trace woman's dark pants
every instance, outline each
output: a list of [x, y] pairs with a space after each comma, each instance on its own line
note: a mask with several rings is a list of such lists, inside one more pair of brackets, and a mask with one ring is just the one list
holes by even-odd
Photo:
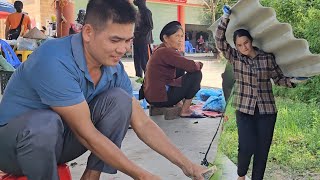
[[265, 170], [269, 151], [273, 136], [274, 128], [276, 120], [277, 114], [260, 114], [258, 109], [256, 106], [255, 114], [253, 115], [246, 114], [236, 110], [236, 115], [239, 139], [238, 140], [238, 170], [237, 172], [240, 177], [246, 175], [247, 173], [251, 158], [253, 155], [253, 161], [252, 180], [262, 180], [264, 175]]
[[170, 107], [175, 105], [179, 102], [184, 99], [192, 99], [195, 95], [200, 89], [200, 84], [202, 79], [202, 75], [201, 71], [196, 71], [198, 72], [189, 73], [189, 72], [183, 75], [182, 78], [182, 86], [180, 87], [170, 86], [168, 91], [167, 92], [168, 101], [164, 102], [149, 102], [149, 104], [151, 104], [156, 107]]

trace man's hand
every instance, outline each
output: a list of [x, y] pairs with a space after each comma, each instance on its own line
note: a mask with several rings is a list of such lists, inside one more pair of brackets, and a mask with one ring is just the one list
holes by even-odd
[[226, 5], [224, 5], [223, 8], [223, 17], [228, 18], [229, 18], [229, 17], [231, 14], [231, 10], [230, 6]]
[[209, 180], [212, 175], [216, 170], [216, 168], [207, 168], [193, 163], [190, 167], [184, 168], [186, 169], [182, 168], [182, 169], [185, 175], [189, 177], [194, 180]]

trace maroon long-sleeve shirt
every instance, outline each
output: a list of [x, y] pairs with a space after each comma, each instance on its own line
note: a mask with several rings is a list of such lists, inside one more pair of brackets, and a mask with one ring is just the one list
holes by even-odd
[[149, 102], [164, 102], [168, 100], [167, 98], [166, 85], [173, 86], [181, 87], [181, 77], [176, 79], [176, 68], [182, 69], [188, 72], [192, 72], [199, 71], [200, 69], [193, 60], [190, 60], [182, 56], [176, 49], [167, 47], [162, 43], [153, 53], [147, 64], [146, 72], [144, 82], [144, 94], [146, 98]]

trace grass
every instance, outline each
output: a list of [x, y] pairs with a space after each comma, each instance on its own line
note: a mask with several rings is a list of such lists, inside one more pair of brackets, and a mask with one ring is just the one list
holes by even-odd
[[212, 164], [215, 165], [217, 167], [217, 171], [214, 174], [210, 179], [211, 180], [220, 180], [222, 176], [223, 170], [223, 164], [221, 158], [221, 153], [219, 150], [217, 153], [217, 156], [214, 163]]
[[[274, 135], [273, 142], [270, 150], [266, 174], [269, 178], [267, 179], [274, 179], [276, 173], [280, 171], [296, 179], [302, 178], [315, 179], [320, 177], [320, 140], [319, 136], [320, 132], [320, 107], [314, 103], [310, 103], [308, 104], [281, 98], [277, 98], [278, 115]], [[221, 136], [219, 147], [219, 149], [231, 159], [235, 164], [237, 161], [237, 130], [235, 120], [234, 108], [228, 106], [226, 113], [230, 120], [224, 124], [224, 130]]]
[[320, 91], [320, 76], [316, 76], [311, 78], [307, 81], [307, 82], [299, 84], [298, 83], [296, 88], [288, 88], [279, 86], [275, 86], [273, 87], [273, 91], [276, 97], [277, 96], [282, 97], [301, 102], [310, 103], [320, 103], [320, 95], [319, 97]]

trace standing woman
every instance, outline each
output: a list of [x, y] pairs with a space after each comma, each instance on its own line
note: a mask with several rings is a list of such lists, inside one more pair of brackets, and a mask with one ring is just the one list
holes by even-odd
[[[23, 7], [23, 3], [20, 1], [15, 1], [14, 3], [14, 7], [16, 10], [16, 12], [11, 14], [7, 17], [6, 22], [5, 35], [6, 39], [16, 39], [20, 36], [23, 36], [27, 31], [31, 29], [31, 23], [30, 19], [28, 15], [23, 13], [22, 11]], [[13, 34], [10, 33], [10, 30], [17, 29], [19, 26], [21, 20], [21, 25], [20, 30], [17, 35]]]
[[233, 39], [236, 49], [231, 47], [226, 40], [225, 34], [229, 22], [229, 18], [231, 11], [227, 5], [223, 7], [224, 14], [217, 29], [215, 38], [217, 47], [223, 54], [226, 59], [233, 65], [234, 76], [235, 80], [234, 95], [234, 105], [236, 109], [236, 119], [238, 130], [238, 168], [237, 172], [239, 177], [238, 180], [244, 180], [253, 154], [253, 163], [252, 180], [262, 180], [264, 175], [269, 151], [272, 140], [277, 113], [274, 97], [272, 91], [272, 84], [270, 80], [272, 78], [275, 84], [288, 87], [295, 87], [289, 78], [284, 76], [280, 68], [276, 63], [274, 55], [263, 51], [257, 48], [252, 46], [253, 39], [248, 31], [243, 29], [236, 30], [233, 35]]
[[[202, 75], [201, 71], [203, 64], [186, 58], [181, 55], [178, 50], [181, 48], [184, 41], [184, 33], [180, 23], [176, 21], [172, 21], [163, 28], [160, 34], [160, 39], [163, 43], [156, 49], [154, 51], [150, 59], [147, 64], [146, 73], [144, 81], [144, 95], [147, 101], [152, 105], [156, 107], [165, 107], [180, 106], [181, 108], [180, 117], [198, 118], [202, 118], [203, 116], [192, 111], [190, 107], [193, 98], [200, 88], [200, 84], [202, 79]], [[179, 77], [176, 76], [176, 72], [177, 68], [187, 71], [187, 73]]]

